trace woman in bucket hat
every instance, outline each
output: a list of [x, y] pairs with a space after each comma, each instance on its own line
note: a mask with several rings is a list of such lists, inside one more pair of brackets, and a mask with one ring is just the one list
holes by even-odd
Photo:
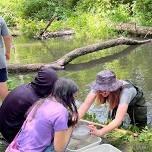
[[90, 107], [93, 103], [95, 100], [97, 104], [103, 104], [107, 102], [109, 103], [109, 118], [113, 119], [111, 123], [101, 129], [96, 129], [96, 127], [92, 125], [89, 125], [90, 130], [92, 134], [99, 136], [102, 136], [107, 133], [120, 126], [122, 123], [125, 117], [126, 113], [128, 113], [130, 117], [131, 121], [131, 124], [141, 127], [145, 126], [147, 123], [147, 108], [145, 104], [145, 99], [144, 99], [142, 90], [141, 90], [129, 81], [127, 80], [118, 80], [114, 72], [110, 70], [106, 70], [99, 72], [96, 77], [96, 81], [91, 84], [91, 90], [89, 94], [87, 96], [83, 104], [80, 106], [79, 111], [79, 118], [82, 118], [84, 114]]

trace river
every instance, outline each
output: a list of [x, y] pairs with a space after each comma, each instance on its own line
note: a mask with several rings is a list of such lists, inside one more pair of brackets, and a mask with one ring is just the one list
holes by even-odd
[[[152, 112], [151, 108], [152, 100], [152, 75], [151, 77], [152, 71], [152, 44], [144, 44], [146, 45], [134, 46], [119, 46], [112, 48], [103, 50], [80, 57], [76, 59], [64, 68], [66, 69], [57, 72], [59, 76], [73, 79], [77, 83], [79, 87], [79, 94], [77, 100], [79, 105], [82, 103], [90, 89], [89, 86], [90, 83], [95, 80], [96, 74], [102, 70], [106, 69], [110, 69], [114, 71], [117, 75], [119, 79], [126, 79], [130, 80], [136, 84], [143, 89], [145, 97], [148, 103], [148, 118], [152, 117]], [[16, 48], [16, 51], [11, 53], [12, 57], [8, 64], [20, 64], [43, 63], [48, 63], [54, 61], [63, 56], [63, 55], [76, 48], [81, 47], [95, 43], [101, 41], [97, 39], [89, 39], [84, 37], [80, 38], [64, 38], [51, 39], [46, 41], [32, 40], [28, 40], [19, 36], [18, 38], [14, 39], [14, 44]], [[13, 87], [25, 83], [30, 82], [35, 75], [34, 73], [26, 74], [9, 74], [10, 85], [13, 84]], [[102, 108], [94, 107], [89, 111], [92, 113], [96, 113], [98, 119], [102, 122], [106, 120], [106, 114], [105, 107]]]

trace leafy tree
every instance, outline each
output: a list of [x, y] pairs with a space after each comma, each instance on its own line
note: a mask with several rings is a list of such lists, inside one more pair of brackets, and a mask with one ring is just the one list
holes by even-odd
[[135, 5], [134, 3], [133, 11], [135, 16], [139, 22], [143, 25], [150, 25], [151, 27], [152, 23], [152, 0], [136, 0]]
[[20, 15], [25, 19], [30, 19], [28, 18], [32, 19], [36, 18], [42, 20], [40, 19], [49, 20], [54, 13], [57, 13], [59, 17], [63, 17], [64, 19], [64, 15], [69, 11], [68, 5], [69, 7], [70, 3], [69, 0], [63, 0], [65, 1], [57, 0], [30, 0], [26, 1], [28, 0], [23, 0], [21, 6], [20, 11]]

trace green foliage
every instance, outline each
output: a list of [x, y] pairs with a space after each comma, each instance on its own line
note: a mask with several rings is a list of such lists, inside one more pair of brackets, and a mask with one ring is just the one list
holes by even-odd
[[110, 0], [80, 0], [77, 5], [77, 8], [76, 9], [81, 12], [89, 12], [95, 14], [101, 14], [99, 15], [104, 16], [108, 13], [109, 13], [110, 10], [112, 6], [110, 2]]
[[[131, 125], [129, 128], [130, 131], [138, 133], [138, 135], [137, 137], [133, 137], [129, 132], [124, 134], [122, 132], [116, 131], [109, 132], [106, 136], [107, 140], [113, 145], [120, 149], [123, 149], [124, 151], [124, 147], [127, 146], [128, 148], [127, 152], [151, 152], [152, 144], [152, 133], [151, 129], [148, 129], [148, 127], [145, 127], [145, 128], [141, 130], [137, 127]], [[96, 117], [96, 114], [89, 114], [87, 112], [83, 118], [90, 121], [99, 123], [99, 122]]]
[[128, 142], [130, 142], [131, 150], [132, 148], [131, 152], [138, 152], [136, 151], [141, 152], [151, 152], [152, 146], [152, 134], [151, 129], [149, 129], [146, 127], [147, 128], [143, 129], [137, 138], [133, 138]]
[[121, 0], [123, 1], [117, 0], [110, 0], [110, 4], [111, 2], [112, 6], [114, 6], [114, 7], [119, 5], [120, 4], [127, 4], [132, 5], [134, 1], [135, 0]]
[[152, 1], [150, 0], [139, 0], [135, 1], [133, 8], [134, 15], [136, 19], [136, 21], [143, 25], [152, 26]]
[[13, 90], [16, 86], [14, 82], [14, 81], [9, 79], [7, 82], [9, 90], [9, 91]]
[[112, 37], [117, 34], [110, 28], [111, 26], [110, 22], [128, 22], [132, 21], [137, 22], [143, 25], [152, 25], [152, 0], [138, 0], [134, 2], [134, 0], [125, 0], [121, 1], [117, 0], [65, 0], [63, 1], [57, 0], [2, 0], [0, 2], [0, 10], [1, 16], [3, 16], [9, 26], [17, 26], [26, 36], [33, 37], [43, 29], [44, 29], [47, 22], [55, 13], [58, 16], [57, 21], [54, 21], [48, 30], [53, 31], [58, 30], [64, 28], [71, 28], [75, 30], [80, 36], [84, 35], [86, 37], [103, 38], [107, 38]]
[[152, 150], [152, 142], [148, 142], [146, 143], [133, 143], [135, 144], [131, 145], [131, 149], [133, 149], [128, 152], [151, 152]]
[[126, 5], [121, 4], [119, 5], [113, 9], [110, 13], [110, 19], [114, 22], [126, 22], [130, 21], [130, 9], [129, 4], [124, 4]]
[[143, 129], [137, 140], [137, 141], [142, 142], [152, 142], [152, 134], [151, 130], [146, 127], [147, 128]]
[[94, 122], [99, 123], [98, 119], [96, 118], [96, 114], [95, 113], [93, 114], [85, 113], [84, 117], [83, 118], [83, 119]]
[[55, 13], [57, 14], [59, 18], [63, 18], [64, 15], [68, 13], [68, 5], [70, 8], [71, 4], [71, 2], [67, 2], [69, 1], [67, 0], [61, 2], [60, 0], [30, 0], [26, 1], [28, 0], [22, 0], [21, 6], [20, 9], [20, 14], [22, 18], [27, 19], [34, 19], [36, 18], [40, 20], [49, 20]]
[[17, 7], [18, 9], [17, 4], [21, 1], [19, 0], [1, 0], [0, 3], [0, 12], [1, 16], [3, 16], [5, 20], [6, 21], [8, 26], [15, 26], [17, 22], [17, 13], [18, 15], [17, 11]]
[[71, 28], [75, 30], [78, 34], [77, 36], [81, 36], [84, 35], [86, 37], [102, 38], [106, 38], [111, 36], [115, 34], [114, 31], [112, 31], [110, 27], [111, 25], [103, 18], [102, 18], [98, 15], [93, 15], [90, 13], [77, 13], [70, 17], [65, 21], [53, 22], [49, 29], [50, 30], [55, 30], [57, 26], [58, 27], [67, 28]]
[[33, 37], [39, 34], [40, 34], [41, 30], [45, 28], [46, 24], [43, 20], [39, 21], [38, 19], [33, 20], [29, 19], [28, 20], [22, 19], [20, 21], [20, 29], [22, 33], [24, 36], [32, 38]]

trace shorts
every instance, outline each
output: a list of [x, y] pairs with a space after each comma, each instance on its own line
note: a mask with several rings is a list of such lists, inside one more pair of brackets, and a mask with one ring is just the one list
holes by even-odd
[[54, 149], [53, 144], [52, 144], [43, 151], [45, 152], [55, 152]]
[[8, 78], [7, 75], [7, 69], [6, 68], [2, 68], [1, 70], [0, 68], [0, 82], [6, 82]]

